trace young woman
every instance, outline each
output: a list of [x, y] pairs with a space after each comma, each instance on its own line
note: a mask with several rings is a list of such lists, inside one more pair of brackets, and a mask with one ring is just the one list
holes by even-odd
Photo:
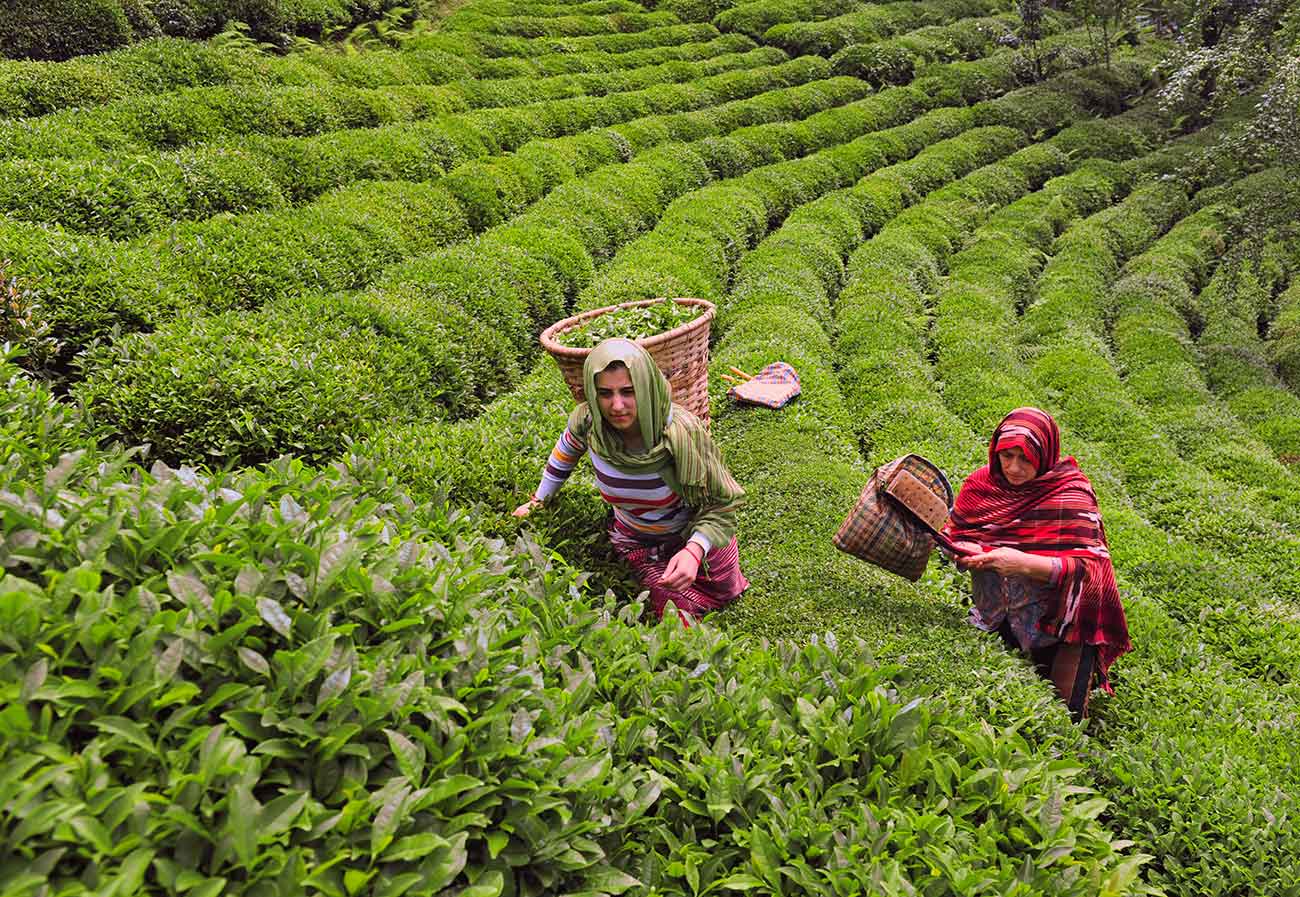
[[1060, 458], [1060, 431], [1052, 416], [1036, 408], [1020, 408], [1007, 415], [995, 430], [989, 445], [989, 462], [964, 481], [945, 532], [956, 548], [958, 568], [972, 571], [974, 599], [973, 622], [981, 629], [998, 632], [1009, 647], [1029, 654], [1040, 674], [1052, 681], [1076, 721], [1086, 715], [1088, 694], [1095, 683], [1112, 692], [1107, 673], [1112, 662], [1131, 647], [1095, 494], [1073, 457]]
[[559, 490], [584, 452], [590, 452], [602, 498], [613, 507], [609, 535], [617, 554], [627, 562], [650, 594], [650, 608], [660, 619], [670, 600], [686, 623], [731, 602], [750, 585], [739, 567], [735, 514], [744, 492], [731, 475], [706, 427], [685, 408], [672, 404], [669, 382], [646, 351], [627, 339], [608, 339], [596, 347], [584, 363], [586, 401], [575, 408], [547, 463], [536, 492], [513, 512], [523, 518]]

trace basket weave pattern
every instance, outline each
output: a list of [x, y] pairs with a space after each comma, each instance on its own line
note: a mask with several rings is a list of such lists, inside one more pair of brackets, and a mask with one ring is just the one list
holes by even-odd
[[[691, 298], [673, 298], [676, 303], [701, 307], [705, 310], [697, 318], [671, 330], [634, 341], [648, 352], [666, 376], [672, 389], [672, 400], [692, 413], [707, 425], [709, 421], [708, 356], [710, 326], [716, 307], [706, 300]], [[650, 305], [664, 300], [651, 299], [600, 308], [558, 321], [542, 332], [539, 338], [542, 345], [556, 361], [576, 401], [586, 401], [583, 379], [583, 364], [593, 349], [568, 347], [558, 343], [556, 336], [580, 326], [602, 314], [621, 309]]]

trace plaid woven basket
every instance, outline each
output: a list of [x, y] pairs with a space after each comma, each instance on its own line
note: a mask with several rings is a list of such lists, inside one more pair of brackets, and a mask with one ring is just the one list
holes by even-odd
[[864, 488], [857, 503], [832, 539], [836, 548], [913, 581], [920, 579], [936, 543], [935, 535], [945, 524], [953, 502], [952, 488], [940, 470], [931, 462], [920, 455], [908, 454], [877, 468]]

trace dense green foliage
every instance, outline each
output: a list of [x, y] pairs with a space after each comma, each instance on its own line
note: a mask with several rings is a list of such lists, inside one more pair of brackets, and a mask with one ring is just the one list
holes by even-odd
[[[1291, 895], [1300, 873], [1294, 723], [1300, 704], [1300, 471], [1300, 264], [1295, 179], [1285, 168], [1285, 64], [1222, 68], [1234, 89], [1274, 76], [1257, 103], [1170, 108], [1152, 95], [1169, 48], [1131, 27], [1132, 4], [928, 1], [868, 5], [831, 0], [471, 0], [412, 23], [406, 10], [336, 46], [271, 53], [232, 33], [205, 45], [150, 33], [214, 28], [231, 3], [147, 0], [122, 6], [131, 45], [62, 62], [0, 61], [0, 342], [11, 343], [0, 366], [0, 890], [7, 894], [646, 895], [715, 894]], [[736, 406], [715, 383], [711, 432], [748, 495], [740, 514], [741, 561], [752, 585], [741, 600], [690, 631], [642, 621], [638, 587], [604, 538], [606, 510], [585, 467], [525, 525], [505, 513], [531, 492], [574, 400], [536, 334], [574, 311], [664, 295], [715, 302], [713, 373], [787, 360], [800, 372], [803, 393], [780, 411]], [[956, 481], [984, 461], [988, 431], [1021, 403], [1051, 410], [1098, 492], [1135, 647], [1080, 727], [1027, 664], [966, 624], [966, 580], [939, 561], [913, 586], [837, 552], [829, 540], [873, 466], [911, 450], [930, 456]], [[1287, 45], [1290, 18], [1268, 4], [1193, 17], [1215, 59]], [[379, 3], [239, 1], [242, 19], [269, 38], [378, 13]], [[1189, 37], [1165, 96], [1188, 87]]]

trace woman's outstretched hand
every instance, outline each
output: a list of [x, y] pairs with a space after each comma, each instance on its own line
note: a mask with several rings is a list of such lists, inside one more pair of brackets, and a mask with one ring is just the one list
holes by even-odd
[[960, 560], [959, 567], [963, 569], [988, 570], [1003, 576], [1021, 576], [1040, 582], [1049, 582], [1053, 573], [1053, 563], [1051, 558], [1027, 553], [1010, 547], [997, 547], [981, 554], [965, 557]]
[[677, 552], [670, 560], [660, 581], [663, 587], [679, 591], [688, 587], [694, 583], [698, 575], [701, 557], [688, 545]]
[[512, 513], [513, 516], [521, 519], [526, 517], [536, 508], [542, 504], [541, 500], [533, 496], [527, 501], [516, 508]]

